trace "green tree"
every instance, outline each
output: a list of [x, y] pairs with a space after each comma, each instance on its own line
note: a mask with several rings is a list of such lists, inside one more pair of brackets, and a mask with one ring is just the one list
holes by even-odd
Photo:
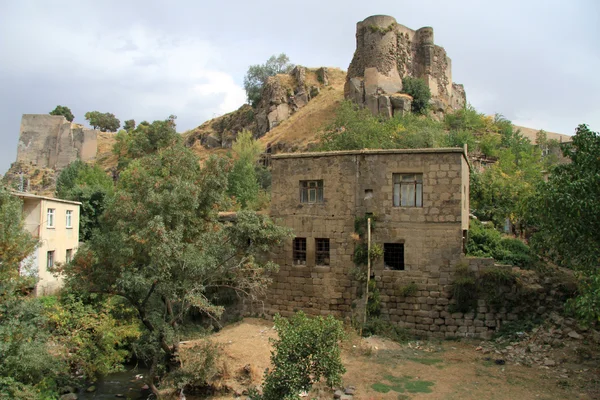
[[408, 94], [413, 97], [412, 106], [412, 112], [419, 114], [426, 114], [427, 110], [429, 106], [429, 101], [431, 97], [431, 92], [426, 82], [422, 79], [407, 76], [402, 79], [403, 87], [402, 92]]
[[278, 268], [275, 263], [262, 261], [262, 255], [288, 235], [288, 230], [277, 226], [265, 216], [246, 211], [238, 213], [236, 224], [225, 224], [218, 219], [218, 210], [227, 206], [226, 159], [209, 158], [201, 167], [197, 156], [181, 145], [174, 145], [131, 162], [118, 181], [115, 196], [110, 200], [103, 217], [100, 231], [92, 239], [88, 246], [79, 250], [72, 264], [65, 266], [66, 283], [69, 288], [85, 292], [97, 292], [121, 296], [137, 311], [138, 317], [145, 329], [142, 354], [153, 367], [148, 379], [153, 390], [157, 392], [155, 377], [179, 368], [177, 356], [180, 338], [180, 328], [186, 314], [191, 308], [216, 318], [224, 309], [215, 305], [210, 294], [221, 287], [250, 295], [261, 293], [270, 279], [269, 272]]
[[233, 165], [228, 178], [228, 194], [235, 197], [236, 201], [244, 208], [252, 208], [257, 202], [260, 190], [256, 168], [260, 156], [264, 151], [264, 146], [252, 137], [252, 132], [245, 130], [239, 133], [232, 147], [235, 157]]
[[53, 115], [61, 115], [65, 117], [70, 123], [74, 120], [74, 116], [71, 111], [69, 107], [58, 105], [57, 107], [48, 114]]
[[313, 384], [319, 381], [323, 377], [329, 387], [339, 386], [341, 382], [341, 376], [346, 371], [341, 361], [339, 342], [345, 337], [342, 323], [331, 316], [310, 318], [302, 312], [298, 312], [288, 320], [277, 315], [275, 319], [275, 325], [278, 335], [278, 339], [274, 341], [274, 350], [271, 356], [273, 369], [266, 373], [263, 396], [253, 394], [252, 398], [267, 400], [287, 400], [298, 399], [298, 394], [303, 391], [309, 391]]
[[272, 76], [283, 73], [288, 73], [295, 66], [289, 62], [289, 59], [286, 54], [282, 53], [277, 56], [273, 55], [267, 60], [265, 64], [250, 65], [244, 79], [244, 89], [246, 90], [248, 102], [254, 107], [257, 105], [261, 97], [262, 90], [269, 77]]
[[105, 204], [107, 200], [113, 193], [113, 180], [97, 165], [92, 166], [85, 163], [80, 160], [76, 160], [63, 169], [57, 179], [56, 186], [56, 197], [64, 199], [82, 202], [80, 217], [79, 234], [80, 232], [80, 240], [85, 241], [90, 240], [94, 232], [99, 226], [99, 220], [104, 210]]
[[103, 113], [96, 111], [92, 111], [85, 114], [85, 118], [90, 124], [94, 129], [99, 129], [103, 132], [115, 132], [119, 129], [120, 125], [120, 120], [116, 118], [114, 114], [110, 113]]
[[131, 119], [129, 120], [127, 120], [124, 122], [123, 129], [129, 132], [135, 129], [136, 125], [135, 120]]

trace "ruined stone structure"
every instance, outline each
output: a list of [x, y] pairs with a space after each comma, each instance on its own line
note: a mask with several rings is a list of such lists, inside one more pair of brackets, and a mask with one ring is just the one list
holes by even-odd
[[401, 94], [403, 77], [410, 76], [424, 79], [432, 93], [431, 109], [436, 114], [463, 107], [467, 101], [463, 86], [452, 82], [451, 61], [443, 48], [434, 44], [433, 27], [424, 27], [415, 31], [397, 23], [394, 17], [379, 15], [369, 17], [358, 23], [356, 35], [357, 47], [348, 71], [344, 97], [369, 108], [374, 115], [379, 114], [390, 117], [395, 113], [410, 110], [411, 97]]
[[[463, 336], [487, 338], [505, 321], [516, 320], [520, 313], [543, 313], [552, 299], [537, 282], [526, 288], [506, 287], [506, 298], [517, 298], [525, 293], [528, 300], [515, 309], [496, 309], [479, 299], [476, 308], [470, 313], [453, 312], [452, 284], [457, 266], [465, 267], [477, 274], [509, 267], [495, 265], [493, 259], [464, 257], [463, 250], [469, 224], [469, 163], [465, 149], [455, 148], [374, 150], [279, 154], [272, 157], [272, 189], [271, 216], [281, 224], [292, 228], [295, 236], [271, 254], [271, 259], [281, 266], [264, 300], [257, 308], [255, 303], [249, 312], [289, 316], [299, 309], [314, 315], [332, 315], [341, 318], [362, 320], [361, 309], [364, 305], [364, 280], [359, 279], [354, 261], [355, 248], [358, 244], [354, 220], [369, 215], [375, 220], [372, 232], [372, 244], [383, 248], [383, 256], [372, 264], [372, 273], [381, 303], [381, 318], [423, 337], [448, 337]], [[522, 271], [522, 281], [533, 280], [531, 271]], [[403, 289], [410, 285], [417, 287], [413, 294], [406, 295]]]
[[97, 152], [97, 130], [88, 129], [76, 124], [67, 121], [65, 117], [42, 114], [24, 114], [22, 117], [17, 154], [17, 162], [34, 165], [43, 168], [51, 168], [57, 170], [64, 168], [70, 163], [78, 159], [85, 161], [90, 161], [95, 159]]

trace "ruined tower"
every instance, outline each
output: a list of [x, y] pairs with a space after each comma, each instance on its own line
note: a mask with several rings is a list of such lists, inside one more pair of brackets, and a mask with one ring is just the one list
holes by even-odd
[[432, 96], [432, 112], [441, 113], [464, 106], [466, 102], [465, 92], [463, 86], [452, 82], [451, 61], [443, 47], [435, 45], [433, 27], [424, 27], [415, 31], [397, 23], [392, 16], [375, 15], [357, 23], [356, 39], [358, 44], [349, 68], [344, 92], [346, 98], [366, 107], [374, 114], [379, 114], [389, 117], [398, 112], [402, 113], [410, 110], [411, 97], [402, 93], [402, 77], [410, 76], [423, 79], [430, 88]]

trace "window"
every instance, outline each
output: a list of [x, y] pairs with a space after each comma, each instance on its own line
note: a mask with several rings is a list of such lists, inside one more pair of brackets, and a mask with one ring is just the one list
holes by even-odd
[[300, 203], [323, 203], [323, 180], [313, 180], [311, 181], [300, 181]]
[[293, 244], [293, 256], [294, 264], [299, 265], [306, 265], [306, 238], [295, 238]]
[[66, 210], [66, 228], [72, 228], [72, 210]]
[[330, 265], [330, 242], [329, 238], [315, 238], [316, 258], [316, 265]]
[[55, 209], [49, 208], [47, 210], [47, 227], [50, 228], [54, 228], [55, 224], [54, 223]]
[[47, 254], [47, 269], [49, 269], [53, 267], [54, 265], [54, 251], [48, 251]]
[[70, 249], [67, 249], [66, 251], [66, 255], [65, 260], [67, 263], [71, 261], [72, 259], [72, 251], [74, 250]]
[[394, 270], [404, 270], [404, 243], [384, 243], [384, 263], [387, 268]]
[[423, 185], [422, 174], [393, 174], [393, 205], [396, 207], [402, 206], [403, 207], [422, 207], [422, 197]]

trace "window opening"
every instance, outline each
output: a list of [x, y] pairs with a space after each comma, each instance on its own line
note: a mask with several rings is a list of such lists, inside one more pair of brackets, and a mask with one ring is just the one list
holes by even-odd
[[422, 174], [393, 174], [393, 205], [396, 207], [402, 206], [403, 207], [422, 207], [423, 176]]
[[47, 210], [47, 227], [49, 228], [53, 228], [54, 226], [54, 221], [55, 209], [49, 208]]
[[72, 228], [72, 210], [66, 210], [66, 228]]
[[313, 180], [309, 181], [300, 181], [300, 199], [301, 203], [323, 203], [323, 180]]
[[387, 268], [394, 270], [405, 270], [404, 257], [404, 243], [384, 243], [384, 263]]
[[294, 264], [299, 265], [306, 265], [306, 238], [295, 238], [293, 244], [293, 256]]
[[315, 238], [316, 258], [316, 265], [330, 265], [330, 242], [329, 238]]
[[48, 251], [47, 254], [47, 269], [50, 269], [54, 264], [54, 251]]

